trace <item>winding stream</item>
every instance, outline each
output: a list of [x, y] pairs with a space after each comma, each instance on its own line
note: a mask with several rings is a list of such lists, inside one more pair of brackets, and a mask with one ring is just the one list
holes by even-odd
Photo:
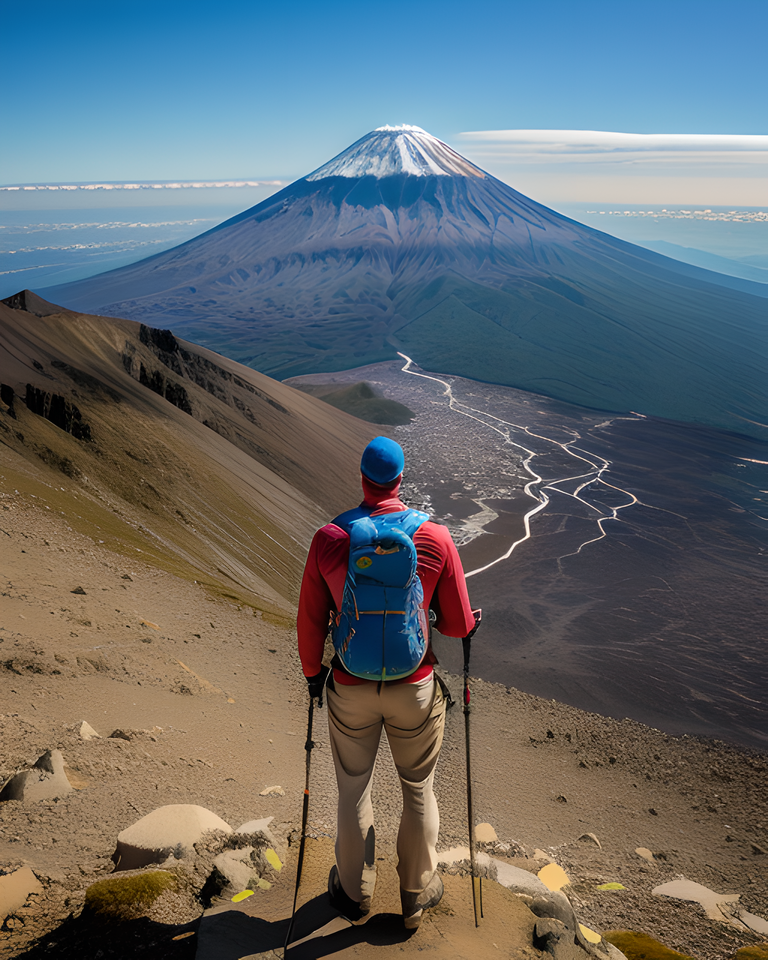
[[[593, 518], [599, 534], [584, 541], [569, 556], [579, 554], [583, 548], [607, 536], [604, 524], [610, 520], [618, 520], [620, 511], [640, 503], [634, 494], [607, 481], [603, 475], [610, 467], [610, 461], [575, 446], [582, 438], [577, 433], [572, 440], [564, 443], [531, 431], [529, 427], [508, 421], [472, 407], [455, 397], [450, 384], [445, 380], [413, 370], [414, 361], [402, 352], [397, 353], [406, 361], [401, 372], [439, 383], [444, 388], [443, 393], [451, 410], [478, 422], [499, 434], [505, 443], [518, 448], [523, 454], [523, 467], [531, 477], [523, 491], [536, 503], [523, 517], [525, 533], [500, 556], [486, 564], [464, 574], [468, 578], [484, 572], [499, 563], [510, 558], [517, 547], [531, 538], [531, 519], [546, 508], [550, 501], [550, 493], [559, 494], [574, 499], [596, 514]], [[540, 454], [512, 438], [512, 430], [555, 446], [587, 468], [582, 472], [548, 481], [536, 472], [532, 463]], [[626, 497], [626, 503], [611, 507], [591, 502], [581, 494], [598, 484]], [[645, 419], [641, 414], [614, 419], [636, 420]], [[561, 488], [568, 483], [577, 483], [575, 489], [569, 490]]]

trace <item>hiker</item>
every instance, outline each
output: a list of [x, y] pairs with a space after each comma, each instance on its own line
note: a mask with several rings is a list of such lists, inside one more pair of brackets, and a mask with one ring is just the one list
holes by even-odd
[[[375, 882], [375, 837], [371, 799], [371, 780], [382, 730], [385, 729], [403, 792], [403, 810], [397, 841], [398, 867], [405, 928], [417, 929], [424, 909], [435, 905], [443, 895], [443, 884], [436, 871], [439, 813], [433, 790], [434, 770], [442, 742], [448, 691], [434, 672], [435, 657], [429, 645], [428, 611], [434, 611], [436, 628], [444, 635], [463, 638], [474, 626], [462, 564], [447, 528], [427, 520], [429, 515], [409, 510], [398, 497], [404, 463], [402, 447], [387, 437], [377, 437], [364, 450], [361, 462], [363, 502], [319, 530], [313, 538], [303, 575], [297, 624], [299, 651], [311, 698], [320, 696], [327, 681], [329, 734], [339, 793], [335, 866], [331, 870], [328, 889], [332, 907], [353, 923], [368, 915]], [[381, 617], [382, 610], [363, 611], [365, 572], [397, 550], [395, 543], [405, 544], [401, 556], [409, 554], [419, 576], [401, 595], [400, 609]], [[393, 649], [406, 630], [411, 638], [392, 663], [382, 663], [382, 647]], [[329, 615], [336, 652], [329, 669], [321, 663], [329, 629]], [[381, 642], [385, 623], [397, 627], [397, 637]], [[384, 527], [378, 548], [370, 542], [378, 530], [367, 518]], [[365, 645], [365, 630], [373, 630], [374, 642]], [[372, 655], [379, 660], [372, 666], [365, 661]], [[403, 528], [393, 534], [389, 524]], [[381, 606], [381, 598], [368, 605]]]

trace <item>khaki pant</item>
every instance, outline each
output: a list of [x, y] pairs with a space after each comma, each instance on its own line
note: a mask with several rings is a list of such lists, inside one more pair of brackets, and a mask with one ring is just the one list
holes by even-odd
[[341, 885], [349, 897], [360, 902], [365, 892], [362, 883], [364, 865], [374, 863], [374, 833], [371, 784], [382, 728], [386, 734], [402, 787], [403, 809], [397, 841], [398, 872], [402, 889], [420, 893], [426, 886], [437, 868], [436, 845], [439, 827], [439, 812], [433, 790], [434, 771], [443, 738], [446, 704], [439, 683], [432, 676], [416, 683], [338, 685], [327, 691], [330, 741], [334, 759], [339, 793], [336, 858]]

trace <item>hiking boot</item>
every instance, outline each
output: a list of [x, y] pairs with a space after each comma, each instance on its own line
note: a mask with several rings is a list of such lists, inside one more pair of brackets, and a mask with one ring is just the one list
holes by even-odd
[[370, 898], [367, 899], [367, 903], [352, 900], [346, 893], [341, 885], [337, 867], [335, 864], [331, 869], [328, 881], [328, 893], [331, 907], [337, 912], [352, 923], [358, 923], [366, 917], [370, 910]]
[[418, 893], [401, 889], [400, 892], [402, 909], [405, 928], [413, 931], [419, 927], [424, 910], [435, 906], [442, 898], [444, 891], [443, 883], [436, 871], [425, 889]]

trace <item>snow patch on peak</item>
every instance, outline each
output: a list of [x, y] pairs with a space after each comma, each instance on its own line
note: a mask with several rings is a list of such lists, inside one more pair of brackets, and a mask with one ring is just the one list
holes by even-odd
[[399, 125], [384, 125], [376, 129], [372, 132], [393, 132], [410, 131], [423, 134], [429, 136], [426, 131], [419, 127], [414, 125], [404, 124]]
[[360, 178], [366, 176], [373, 176], [379, 178], [401, 174], [416, 176], [458, 176], [484, 179], [486, 174], [444, 143], [418, 127], [409, 125], [393, 126], [386, 125], [370, 132], [333, 159], [310, 174], [306, 179], [311, 182], [330, 177]]

